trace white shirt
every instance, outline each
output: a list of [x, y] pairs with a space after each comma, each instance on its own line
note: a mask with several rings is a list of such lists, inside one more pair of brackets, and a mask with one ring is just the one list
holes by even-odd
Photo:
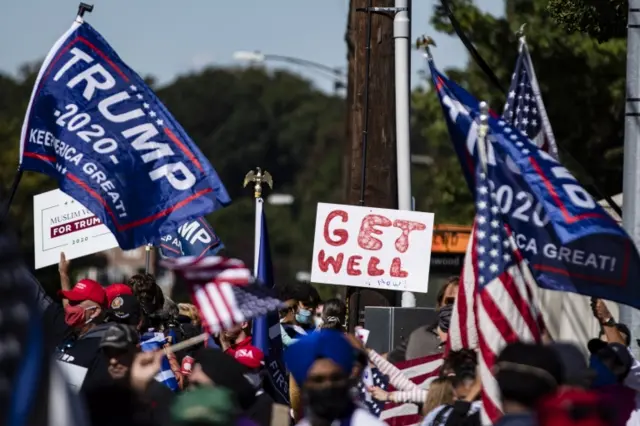
[[[356, 408], [352, 416], [350, 426], [387, 426], [387, 424], [371, 414], [365, 409], [360, 408]], [[310, 426], [310, 421], [303, 419], [297, 423], [297, 426]], [[330, 426], [340, 426], [341, 420], [335, 420]]]
[[635, 410], [631, 414], [626, 424], [628, 426], [640, 426], [640, 362], [635, 357], [632, 351], [629, 348], [629, 351], [633, 359], [633, 363], [629, 372], [623, 383], [626, 386], [636, 391], [635, 402]]

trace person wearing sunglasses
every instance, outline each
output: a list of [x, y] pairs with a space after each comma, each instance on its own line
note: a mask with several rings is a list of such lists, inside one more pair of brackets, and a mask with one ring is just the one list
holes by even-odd
[[456, 298], [458, 293], [460, 276], [451, 276], [440, 289], [438, 293], [435, 308], [438, 314], [438, 319], [431, 324], [422, 326], [412, 331], [408, 338], [404, 340], [388, 354], [387, 359], [392, 363], [424, 357], [442, 352], [447, 338], [448, 327]]
[[355, 361], [354, 349], [343, 333], [329, 329], [322, 329], [299, 339], [289, 347], [285, 354], [285, 362], [296, 383], [300, 383], [303, 397], [305, 417], [296, 424], [302, 426], [311, 426], [330, 425], [335, 421], [352, 426], [381, 426], [385, 424], [366, 410], [357, 406], [351, 396], [351, 390], [352, 382], [350, 378]]

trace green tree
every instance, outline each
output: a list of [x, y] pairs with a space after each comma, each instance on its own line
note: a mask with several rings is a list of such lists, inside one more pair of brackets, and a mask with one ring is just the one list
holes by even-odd
[[[603, 191], [611, 195], [621, 191], [625, 68], [625, 41], [616, 39], [603, 43], [580, 34], [567, 34], [546, 12], [547, 0], [520, 1], [510, 0], [505, 1], [505, 16], [500, 18], [482, 12], [469, 0], [452, 1], [455, 14], [465, 32], [504, 86], [508, 87], [517, 56], [518, 44], [516, 31], [526, 22], [526, 37], [545, 103], [556, 139], [561, 147], [560, 155], [562, 162], [576, 174], [579, 180], [586, 182], [586, 174], [592, 176]], [[460, 192], [458, 186], [466, 187], [459, 174], [448, 169], [453, 152], [443, 145], [448, 137], [436, 95], [431, 89], [414, 94], [415, 127], [420, 132], [427, 150], [434, 151], [435, 171], [423, 173], [424, 181], [417, 185], [439, 194], [432, 202], [438, 218], [438, 208], [446, 215], [456, 216], [469, 200], [464, 191]], [[494, 88], [476, 64], [470, 60], [464, 70], [447, 70], [448, 75], [480, 99], [488, 101], [494, 110], [501, 111], [506, 97]], [[455, 32], [441, 7], [435, 6], [432, 22], [437, 30], [451, 35]], [[573, 160], [572, 156], [585, 166], [584, 172]], [[445, 182], [433, 185], [439, 178]]]
[[563, 26], [568, 33], [584, 32], [602, 42], [615, 38], [626, 38], [628, 0], [549, 0], [547, 10], [554, 20]]

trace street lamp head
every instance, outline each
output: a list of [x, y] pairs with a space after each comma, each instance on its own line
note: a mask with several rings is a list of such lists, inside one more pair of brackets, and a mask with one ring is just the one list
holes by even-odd
[[295, 201], [295, 197], [290, 194], [286, 194], [272, 193], [267, 198], [267, 203], [271, 205], [280, 206], [292, 205]]
[[265, 55], [258, 51], [236, 51], [233, 55], [234, 60], [238, 61], [253, 62], [264, 62], [266, 58], [265, 59]]

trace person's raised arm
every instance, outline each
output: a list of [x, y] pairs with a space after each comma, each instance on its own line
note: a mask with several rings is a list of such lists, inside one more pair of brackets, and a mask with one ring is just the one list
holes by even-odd
[[616, 322], [606, 305], [602, 299], [592, 299], [592, 308], [594, 312], [594, 315], [601, 325], [604, 333], [607, 338], [607, 342], [612, 343], [619, 343], [627, 346], [624, 338], [616, 326]]
[[[66, 258], [64, 252], [60, 252], [60, 259], [58, 267], [60, 280], [60, 286], [63, 291], [67, 291], [71, 290], [71, 286], [70, 279], [68, 273], [70, 262]], [[67, 306], [68, 302], [68, 299], [63, 299], [63, 306]]]

